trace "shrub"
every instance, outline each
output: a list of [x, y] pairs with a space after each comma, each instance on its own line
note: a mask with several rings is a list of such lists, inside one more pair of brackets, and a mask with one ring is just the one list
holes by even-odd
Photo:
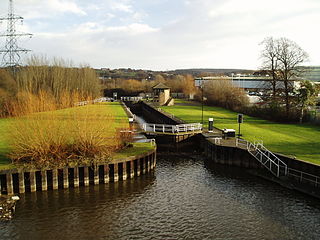
[[241, 89], [233, 85], [231, 81], [227, 80], [219, 80], [217, 81], [210, 81], [204, 85], [204, 94], [207, 99], [208, 103], [211, 104], [218, 106], [224, 107], [229, 109], [237, 111], [248, 104], [248, 99], [244, 91], [244, 90]]

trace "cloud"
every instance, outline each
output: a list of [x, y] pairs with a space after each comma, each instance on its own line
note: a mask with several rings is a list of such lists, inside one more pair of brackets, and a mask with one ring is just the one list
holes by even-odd
[[128, 13], [132, 13], [133, 12], [132, 7], [130, 4], [126, 4], [122, 2], [112, 2], [111, 5], [111, 9], [115, 11], [120, 11]]
[[[86, 62], [95, 67], [107, 67], [116, 68], [121, 67], [144, 68], [160, 70], [193, 67], [244, 68], [259, 68], [259, 44], [266, 36], [287, 37], [295, 41], [310, 54], [311, 64], [320, 66], [320, 53], [319, 39], [314, 28], [309, 27], [320, 21], [320, 2], [316, 0], [281, 0], [258, 1], [248, 0], [177, 0], [173, 2], [165, 0], [143, 0], [139, 1], [123, 0], [90, 1], [84, 0], [53, 0], [49, 1], [31, 0], [25, 0], [25, 5], [19, 6], [25, 12], [30, 11], [34, 17], [37, 13], [51, 16], [35, 19], [27, 24], [26, 30], [35, 34], [33, 39], [27, 42], [29, 48], [42, 53], [47, 53], [49, 57], [58, 54], [62, 57], [80, 62]], [[40, 7], [45, 7], [41, 13]]]

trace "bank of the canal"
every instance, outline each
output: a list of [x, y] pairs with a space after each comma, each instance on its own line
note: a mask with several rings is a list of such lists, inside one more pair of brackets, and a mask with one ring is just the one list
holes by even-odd
[[[320, 126], [318, 126], [307, 124], [287, 124], [277, 123], [245, 115], [243, 124], [241, 126], [242, 138], [252, 142], [259, 140], [263, 141], [265, 146], [272, 151], [281, 154], [303, 161], [305, 161], [320, 165], [320, 143], [319, 138]], [[218, 107], [208, 106], [204, 106], [203, 117], [204, 115], [204, 127], [207, 128], [208, 120], [209, 118], [213, 118], [215, 127], [222, 129], [234, 129], [238, 132], [237, 115], [238, 113]], [[188, 123], [201, 122], [202, 112], [201, 104], [191, 101], [177, 100], [175, 105], [169, 107], [165, 106], [161, 106], [161, 108], [168, 113], [183, 120]]]
[[[6, 195], [21, 194], [27, 192], [43, 191], [59, 189], [65, 189], [71, 187], [88, 186], [90, 183], [96, 185], [100, 183], [116, 182], [120, 180], [124, 180], [150, 172], [156, 166], [156, 145], [152, 142], [135, 142], [116, 152], [104, 160], [84, 162], [67, 161], [66, 164], [62, 165], [47, 167], [44, 166], [40, 168], [34, 165], [10, 163], [7, 157], [7, 153], [11, 151], [7, 132], [10, 130], [10, 125], [16, 119], [1, 119], [0, 121], [2, 134], [0, 140], [0, 159], [2, 164], [0, 170], [0, 194]], [[85, 112], [82, 121], [87, 121], [87, 124], [97, 124], [109, 119], [112, 112], [112, 118], [116, 121], [107, 121], [103, 123], [108, 125], [106, 133], [112, 135], [119, 128], [124, 128], [129, 129], [128, 112], [119, 102], [113, 102], [71, 109], [58, 110], [53, 113], [39, 113], [45, 117], [49, 114], [59, 115], [58, 120], [62, 122], [71, 117], [68, 114], [77, 114]], [[95, 111], [95, 115], [88, 115], [93, 108]], [[51, 118], [45, 119], [45, 121], [51, 121]], [[106, 114], [107, 118], [103, 118]]]

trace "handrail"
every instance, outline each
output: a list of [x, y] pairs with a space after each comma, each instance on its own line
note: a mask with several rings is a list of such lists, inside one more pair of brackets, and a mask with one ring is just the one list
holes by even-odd
[[[284, 167], [284, 175], [287, 175], [287, 165], [282, 161], [275, 155], [273, 153], [263, 146], [263, 142], [261, 141], [254, 141], [254, 143], [241, 139], [236, 138], [236, 146], [239, 147], [243, 147], [254, 157], [263, 165], [273, 174], [278, 177], [280, 177], [280, 167]], [[275, 166], [277, 170], [276, 169], [276, 173], [273, 169], [273, 166]]]
[[[301, 183], [304, 179], [304, 181], [308, 181], [314, 183], [316, 187], [317, 186], [320, 185], [320, 177], [315, 175], [311, 174], [298, 170], [290, 168], [288, 168], [288, 176], [298, 177]], [[308, 178], [306, 177], [310, 177], [313, 179]]]
[[202, 129], [202, 124], [198, 123], [184, 124], [174, 125], [162, 124], [144, 123], [142, 127], [144, 131], [149, 132], [153, 132], [172, 133], [179, 133], [188, 132], [201, 131]]
[[[287, 167], [287, 165], [281, 160], [272, 152], [270, 151], [264, 146], [262, 141], [255, 141], [255, 143], [252, 143], [243, 139], [237, 138], [236, 141], [236, 146], [239, 147], [245, 147], [251, 155], [253, 155], [258, 161], [264, 165], [266, 165], [268, 161], [272, 162], [274, 165], [278, 166], [277, 173], [278, 174], [274, 174], [280, 176], [280, 168], [283, 168], [285, 176], [290, 176], [294, 177], [299, 178], [300, 182], [305, 181], [307, 181], [315, 184], [315, 186], [320, 186], [320, 177], [312, 174], [307, 173], [302, 171]], [[252, 153], [251, 148], [252, 148], [259, 151], [259, 153], [268, 158], [269, 158], [265, 164], [263, 164], [259, 158]], [[274, 159], [270, 159], [270, 155], [275, 158]], [[275, 159], [279, 162], [277, 163], [273, 160]], [[269, 153], [265, 155], [264, 151]], [[272, 170], [268, 168], [271, 172], [272, 172]]]

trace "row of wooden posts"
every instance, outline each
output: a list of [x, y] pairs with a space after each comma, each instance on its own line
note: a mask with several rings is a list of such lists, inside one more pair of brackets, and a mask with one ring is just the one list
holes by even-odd
[[91, 183], [95, 185], [102, 183], [115, 182], [119, 181], [120, 179], [125, 180], [128, 178], [132, 178], [151, 171], [156, 165], [156, 152], [154, 151], [144, 156], [133, 160], [101, 165], [70, 167], [60, 169], [42, 170], [24, 171], [8, 172], [5, 174], [0, 174], [0, 195], [3, 194], [12, 195], [16, 193], [20, 193], [40, 191], [47, 191], [49, 188], [54, 190], [60, 188], [79, 187], [80, 185], [87, 186]]

